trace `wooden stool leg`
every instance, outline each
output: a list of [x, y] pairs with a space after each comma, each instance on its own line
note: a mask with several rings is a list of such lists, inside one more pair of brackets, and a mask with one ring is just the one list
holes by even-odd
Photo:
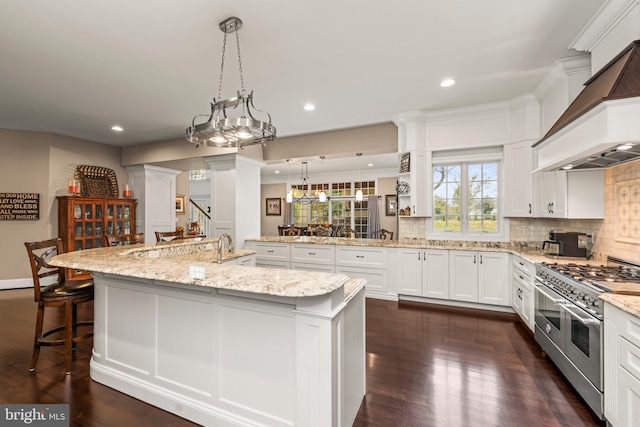
[[77, 335], [77, 315], [78, 305], [76, 304], [72, 304], [72, 350], [76, 350], [76, 343], [74, 339]]
[[42, 333], [43, 328], [44, 312], [44, 306], [42, 303], [38, 303], [37, 316], [35, 332], [33, 352], [32, 357], [29, 368], [30, 371], [34, 371], [39, 355], [40, 349], [40, 345], [38, 340]]
[[67, 375], [70, 374], [70, 370], [72, 358], [73, 340], [73, 330], [75, 329], [75, 325], [73, 323], [73, 317], [74, 305], [70, 300], [65, 303], [65, 355], [66, 367], [65, 372]]

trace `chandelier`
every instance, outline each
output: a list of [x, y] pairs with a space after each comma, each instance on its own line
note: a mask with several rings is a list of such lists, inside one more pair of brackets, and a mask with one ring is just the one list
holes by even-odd
[[[218, 97], [212, 100], [210, 114], [200, 114], [193, 117], [191, 126], [186, 129], [186, 139], [197, 147], [201, 145], [217, 147], [240, 147], [257, 144], [265, 144], [276, 139], [276, 129], [271, 122], [271, 116], [266, 112], [256, 109], [253, 103], [253, 91], [247, 93], [244, 87], [244, 83], [238, 31], [242, 26], [242, 21], [235, 17], [231, 17], [219, 23], [219, 28], [224, 34], [223, 48], [218, 91]], [[227, 34], [236, 32], [236, 43], [238, 58], [241, 88], [235, 97], [225, 99], [221, 97]], [[255, 116], [255, 112], [259, 112], [266, 121], [258, 120]], [[208, 117], [206, 121], [196, 124], [196, 118]]]
[[308, 164], [306, 161], [302, 162], [301, 179], [301, 183], [300, 187], [303, 189], [295, 189], [291, 188], [287, 195], [286, 200], [288, 203], [295, 202], [295, 203], [308, 204], [318, 200], [319, 199], [308, 195], [311, 189], [309, 182], [308, 171]]

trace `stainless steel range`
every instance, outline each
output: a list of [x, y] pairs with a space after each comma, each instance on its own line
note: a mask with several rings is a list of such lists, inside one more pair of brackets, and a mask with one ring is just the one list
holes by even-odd
[[536, 265], [535, 318], [535, 339], [600, 419], [604, 419], [603, 402], [602, 328], [603, 314], [603, 303], [598, 294], [615, 291], [630, 284], [640, 284], [640, 265], [614, 258], [608, 258], [608, 265], [540, 263]]

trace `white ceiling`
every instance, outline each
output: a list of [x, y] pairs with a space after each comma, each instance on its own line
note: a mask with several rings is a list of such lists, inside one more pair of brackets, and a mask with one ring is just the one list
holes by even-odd
[[[208, 112], [211, 99], [217, 95], [223, 36], [217, 24], [229, 16], [238, 16], [245, 22], [240, 34], [245, 87], [255, 91], [255, 106], [270, 113], [281, 137], [386, 122], [395, 114], [418, 109], [435, 110], [509, 99], [533, 90], [557, 59], [578, 54], [566, 48], [605, 0], [449, 0], [445, 1], [297, 0], [134, 0], [87, 1], [69, 0], [0, 1], [0, 128], [53, 132], [117, 146], [180, 138], [194, 115]], [[231, 97], [239, 87], [234, 36], [228, 42], [222, 96]], [[458, 84], [445, 90], [438, 85], [445, 77], [455, 78]], [[312, 113], [302, 109], [307, 101], [317, 105]], [[117, 134], [110, 129], [116, 123], [126, 130]]]

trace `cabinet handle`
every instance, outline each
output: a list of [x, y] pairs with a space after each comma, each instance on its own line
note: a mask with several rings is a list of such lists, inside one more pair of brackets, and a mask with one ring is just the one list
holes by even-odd
[[551, 212], [549, 212], [553, 214], [554, 212], [554, 204], [553, 202], [549, 205], [551, 205]]
[[364, 258], [364, 256], [360, 255], [356, 255], [356, 258]]
[[308, 252], [309, 255], [315, 256], [316, 254], [317, 253]]
[[518, 260], [518, 264], [522, 266], [524, 266], [524, 263], [523, 263], [519, 261]]
[[416, 209], [414, 204], [413, 207], [413, 214], [416, 214]]
[[521, 280], [525, 280], [524, 279], [520, 274], [519, 277]]
[[528, 207], [529, 207], [528, 212], [530, 215], [532, 212], [532, 204], [530, 203], [529, 202]]
[[483, 262], [483, 257], [484, 256], [480, 255], [480, 264], [484, 263]]
[[418, 250], [418, 260], [420, 261], [421, 260], [420, 256], [420, 252]]
[[267, 253], [272, 253], [275, 251], [271, 250], [268, 250]]
[[474, 255], [474, 259], [473, 263], [476, 264], [476, 255]]

